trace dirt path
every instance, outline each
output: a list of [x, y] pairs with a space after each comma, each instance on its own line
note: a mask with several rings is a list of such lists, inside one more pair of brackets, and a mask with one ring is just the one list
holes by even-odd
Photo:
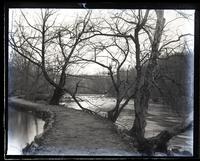
[[84, 112], [60, 106], [52, 106], [41, 104], [34, 103], [17, 98], [10, 98], [9, 101], [13, 106], [27, 110], [48, 112], [51, 113], [53, 120], [52, 127], [49, 128], [47, 124], [48, 131], [47, 129], [39, 138], [35, 139], [36, 145], [34, 149], [31, 154], [54, 155], [101, 155], [112, 156], [139, 155], [130, 148], [130, 147], [119, 135], [116, 131], [114, 125], [110, 122]]

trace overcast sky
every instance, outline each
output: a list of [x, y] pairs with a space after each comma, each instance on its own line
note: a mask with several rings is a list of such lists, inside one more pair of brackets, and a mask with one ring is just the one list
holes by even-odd
[[[194, 10], [182, 10], [182, 12], [186, 13], [191, 15], [190, 20], [182, 19], [178, 19], [168, 25], [169, 30], [169, 35], [173, 38], [177, 33], [178, 32], [180, 34], [185, 33], [189, 33], [194, 34]], [[57, 24], [62, 24], [64, 25], [73, 22], [73, 20], [80, 16], [84, 16], [86, 14], [86, 10], [84, 9], [60, 9], [56, 11], [57, 19]], [[37, 20], [37, 16], [34, 16], [38, 13], [40, 13], [40, 9], [22, 9], [22, 10], [27, 17], [30, 23], [34, 24], [34, 21]], [[87, 74], [94, 74], [103, 71], [102, 68], [97, 65], [91, 64], [85, 68], [79, 71], [82, 73]], [[10, 21], [13, 19], [14, 21], [18, 21], [20, 16], [19, 17], [20, 14], [19, 9], [10, 9], [9, 12], [9, 30], [11, 30], [12, 23], [15, 23]], [[112, 10], [94, 9], [96, 10], [92, 10], [93, 16], [100, 17], [105, 17], [109, 16], [109, 13], [116, 12], [119, 10]], [[176, 17], [178, 13], [173, 10], [165, 10], [165, 12], [164, 16], [166, 20], [166, 23], [170, 21]], [[191, 50], [193, 50], [194, 42], [194, 38], [190, 36], [190, 40], [188, 43], [190, 47]]]

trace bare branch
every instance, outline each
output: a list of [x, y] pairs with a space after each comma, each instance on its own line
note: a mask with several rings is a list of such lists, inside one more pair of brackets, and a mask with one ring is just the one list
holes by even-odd
[[20, 52], [18, 49], [14, 48], [13, 48], [17, 53], [28, 60], [32, 63], [40, 67], [42, 66], [38, 63], [34, 61], [30, 58]]
[[20, 9], [21, 13], [26, 21], [26, 22], [29, 26], [35, 30], [39, 31], [41, 34], [42, 32], [43, 31], [31, 25], [22, 11]]
[[138, 25], [136, 24], [139, 24], [134, 21], [129, 21], [119, 16], [114, 16], [116, 17], [110, 17], [114, 19], [116, 18], [120, 19], [130, 24]]
[[185, 34], [181, 35], [175, 40], [170, 41], [162, 45], [159, 50], [160, 51], [165, 47], [168, 45], [169, 45], [176, 42], [180, 41], [181, 38], [187, 36], [192, 36], [192, 34], [188, 33], [189, 34]]

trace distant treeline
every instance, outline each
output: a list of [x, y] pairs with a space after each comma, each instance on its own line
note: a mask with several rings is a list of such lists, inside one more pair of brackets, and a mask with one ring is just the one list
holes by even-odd
[[[173, 95], [182, 96], [189, 96], [188, 88], [191, 85], [193, 76], [192, 71], [193, 66], [192, 61], [193, 57], [191, 55], [181, 54], [177, 54], [166, 58], [161, 58], [158, 62], [157, 68], [155, 72], [157, 72], [157, 77], [156, 75], [155, 80], [156, 84], [157, 82], [158, 88], [154, 86], [152, 89], [151, 97], [154, 98], [162, 97], [161, 94], [162, 92], [158, 90], [161, 90], [170, 93], [171, 93], [172, 91]], [[73, 86], [78, 82], [80, 81], [78, 92], [79, 93], [103, 94], [107, 94], [112, 96], [116, 95], [112, 85], [110, 76], [105, 74], [100, 74], [98, 75], [80, 75], [68, 76], [67, 79], [67, 85], [68, 87]], [[120, 73], [120, 77], [123, 82], [124, 85], [128, 85], [132, 83], [133, 83], [136, 73], [135, 69], [133, 68], [130, 70], [121, 70]], [[122, 87], [121, 91], [122, 89], [123, 91], [123, 85]]]
[[[115, 91], [109, 75], [109, 74], [102, 73], [104, 74], [92, 75], [80, 75], [68, 76], [67, 79], [67, 88], [74, 87], [76, 83], [80, 81], [79, 87], [78, 89], [78, 93], [84, 94], [105, 94], [108, 96], [115, 96]], [[134, 70], [130, 70], [126, 71], [127, 70], [122, 70], [121, 72], [120, 70], [120, 75], [121, 81], [123, 81], [123, 85], [122, 85], [121, 90], [123, 90], [123, 86], [124, 85], [127, 85], [132, 82], [135, 74]], [[115, 74], [114, 77], [115, 79]]]
[[[185, 110], [189, 110], [189, 107], [191, 107], [193, 102], [192, 100], [193, 96], [192, 87], [193, 89], [193, 65], [194, 67], [193, 60], [193, 56], [188, 54], [177, 53], [176, 55], [169, 56], [165, 58], [160, 58], [157, 63], [156, 75], [154, 84], [152, 84], [151, 93], [151, 98], [152, 102], [157, 103], [162, 103], [170, 105], [172, 108], [176, 109], [178, 108], [174, 106], [178, 106], [179, 110], [183, 111]], [[115, 96], [115, 91], [109, 75], [103, 74], [97, 75], [90, 75], [72, 76], [67, 78], [67, 86], [72, 87], [78, 82], [80, 81], [79, 87], [78, 89], [78, 93], [97, 94], [104, 94], [108, 96]], [[120, 77], [123, 83], [120, 89], [123, 90], [124, 86], [127, 86], [134, 82], [135, 76], [136, 76], [136, 72], [134, 68], [130, 70], [124, 70], [120, 71]], [[145, 67], [143, 71], [145, 73]]]

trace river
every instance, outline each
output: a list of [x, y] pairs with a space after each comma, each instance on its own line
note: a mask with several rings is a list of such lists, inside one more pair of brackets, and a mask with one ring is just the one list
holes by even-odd
[[[160, 132], [165, 129], [169, 129], [174, 126], [181, 122], [181, 121], [176, 113], [171, 110], [168, 106], [160, 104], [150, 103], [148, 112], [147, 117], [147, 123], [145, 137], [150, 137], [154, 136]], [[78, 96], [82, 101], [80, 102], [83, 107], [87, 108], [99, 113], [100, 114], [105, 116], [109, 110], [113, 108], [115, 104], [115, 99], [111, 97], [107, 97], [103, 95], [92, 95], [88, 94], [88, 95], [84, 94], [84, 95], [79, 94]], [[193, 153], [193, 130], [190, 130], [177, 136], [170, 140], [169, 144], [169, 148], [179, 149], [181, 151], [189, 151], [192, 155]], [[121, 113], [116, 122], [119, 128], [124, 128], [129, 129], [132, 127], [134, 118], [134, 101], [130, 100], [128, 104]], [[69, 108], [80, 109], [75, 102], [71, 101], [70, 103], [70, 98], [66, 95], [63, 100], [60, 104], [65, 106]]]
[[27, 112], [19, 111], [9, 106], [8, 115], [8, 126], [7, 135], [8, 139], [7, 146], [7, 154], [10, 155], [22, 155], [22, 150], [26, 145], [27, 143], [31, 143], [34, 139], [35, 136], [38, 135], [43, 132], [43, 127], [45, 123], [43, 120], [39, 119], [29, 112]]

